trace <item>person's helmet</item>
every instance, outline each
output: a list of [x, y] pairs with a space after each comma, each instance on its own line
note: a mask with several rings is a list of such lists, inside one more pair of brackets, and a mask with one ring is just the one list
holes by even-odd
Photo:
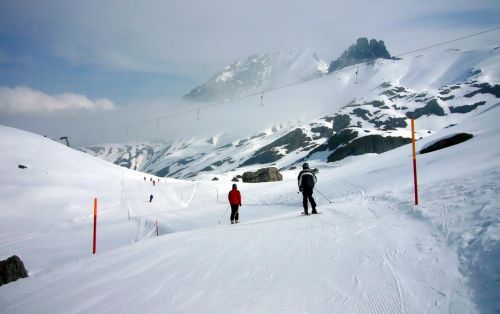
[[233, 189], [237, 188], [237, 186], [238, 185], [234, 184], [232, 186]]
[[303, 169], [310, 169], [309, 166], [309, 164], [308, 163], [304, 163], [303, 165]]

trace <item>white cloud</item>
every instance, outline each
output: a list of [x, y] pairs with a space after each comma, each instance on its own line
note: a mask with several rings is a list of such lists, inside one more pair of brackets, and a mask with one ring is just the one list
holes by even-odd
[[[428, 30], [430, 25], [435, 30], [451, 24], [462, 23], [470, 15], [465, 26], [475, 28], [482, 19], [476, 12], [499, 12], [498, 0], [458, 0], [424, 1], [420, 0], [340, 1], [313, 0], [307, 1], [222, 0], [206, 1], [193, 0], [175, 1], [148, 0], [139, 2], [132, 0], [113, 1], [91, 0], [85, 1], [27, 0], [4, 9], [6, 22], [0, 18], [0, 28], [19, 30], [19, 35], [37, 34], [28, 38], [48, 54], [76, 65], [89, 65], [104, 69], [161, 73], [206, 79], [227, 64], [254, 53], [279, 51], [287, 48], [310, 47], [324, 59], [331, 60], [337, 57], [360, 36], [381, 39], [388, 42], [407, 38]], [[432, 43], [434, 38], [419, 38], [406, 42], [403, 50], [414, 49]], [[454, 34], [446, 32], [438, 34], [443, 38], [453, 38]], [[43, 21], [35, 24], [32, 19]], [[469, 33], [464, 30], [461, 35]]]
[[12, 113], [25, 113], [48, 114], [64, 110], [78, 109], [80, 110], [99, 111], [104, 110], [106, 111], [115, 109], [115, 105], [111, 100], [104, 98], [100, 98], [92, 100], [83, 95], [72, 93], [66, 93], [54, 95], [49, 95], [40, 91], [34, 90], [25, 86], [18, 86], [13, 88], [7, 87], [0, 87], [0, 111]]

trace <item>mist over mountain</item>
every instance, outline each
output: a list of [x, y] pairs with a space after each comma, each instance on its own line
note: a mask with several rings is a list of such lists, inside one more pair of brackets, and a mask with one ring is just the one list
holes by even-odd
[[209, 102], [232, 98], [260, 90], [274, 87], [280, 84], [292, 82], [305, 79], [313, 75], [322, 75], [327, 73], [328, 65], [325, 61], [318, 57], [316, 53], [309, 49], [294, 51], [291, 50], [273, 53], [254, 54], [244, 59], [238, 60], [227, 66], [209, 79], [204, 83], [194, 88], [182, 97], [186, 100], [200, 102]]
[[282, 169], [295, 168], [305, 161], [333, 162], [340, 161], [348, 157], [372, 153], [380, 154], [411, 142], [411, 136], [409, 118], [415, 118], [422, 127], [416, 134], [419, 139], [438, 133], [442, 130], [456, 125], [479, 108], [486, 108], [492, 105], [499, 96], [500, 85], [479, 84], [476, 80], [469, 80], [462, 83], [422, 92], [413, 91], [405, 87], [384, 83], [373, 94], [358, 98], [347, 104], [337, 113], [308, 123], [274, 127], [238, 140], [227, 142], [224, 135], [217, 139], [212, 137], [183, 140], [172, 143], [136, 144], [116, 144], [82, 148], [83, 151], [127, 168], [144, 171], [155, 175], [179, 178], [210, 178], [229, 171], [238, 171], [242, 173], [247, 169], [254, 169], [259, 167], [276, 166]]
[[[452, 50], [404, 59], [392, 59], [382, 40], [360, 38], [336, 60], [330, 64], [330, 74], [326, 74], [326, 65], [315, 53], [308, 49], [297, 52], [290, 51], [270, 54], [253, 55], [228, 66], [202, 85], [192, 90], [185, 98], [198, 101], [210, 101], [234, 97], [260, 89], [277, 85], [289, 80], [311, 78], [316, 75], [322, 79], [307, 82], [308, 93], [279, 90], [271, 101], [273, 107], [259, 106], [260, 114], [271, 115], [287, 111], [294, 98], [299, 102], [333, 104], [324, 107], [318, 117], [300, 122], [290, 120], [285, 123], [278, 122], [267, 128], [255, 128], [246, 135], [235, 137], [223, 132], [175, 140], [170, 142], [113, 144], [81, 148], [81, 150], [127, 168], [147, 172], [155, 175], [179, 178], [210, 178], [231, 171], [243, 171], [260, 167], [275, 166], [281, 169], [294, 168], [303, 161], [340, 162], [349, 157], [372, 153], [379, 154], [409, 143], [411, 138], [409, 119], [416, 119], [421, 129], [417, 133], [419, 138], [426, 137], [458, 124], [479, 108], [491, 106], [500, 96], [497, 73], [498, 49], [486, 48], [466, 51]], [[334, 71], [357, 64], [356, 69], [338, 72]]]
[[339, 58], [328, 63], [320, 58], [312, 49], [305, 49], [296, 51], [290, 50], [272, 53], [254, 54], [244, 59], [238, 60], [227, 66], [202, 84], [194, 88], [183, 96], [184, 100], [199, 102], [211, 102], [234, 98], [236, 97], [285, 84], [322, 76], [326, 74], [349, 66], [379, 59], [392, 59], [383, 41], [374, 39], [369, 40], [363, 36], [341, 54]]

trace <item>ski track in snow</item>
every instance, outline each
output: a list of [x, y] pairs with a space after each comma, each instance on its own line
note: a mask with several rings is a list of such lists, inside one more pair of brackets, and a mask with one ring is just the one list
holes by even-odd
[[[207, 226], [206, 222], [199, 224], [198, 231], [176, 232], [182, 239], [177, 252], [188, 252], [182, 242], [197, 246], [196, 241], [203, 243], [202, 238], [211, 240], [211, 251], [208, 255], [201, 246], [184, 257], [193, 262], [190, 270], [184, 273], [174, 272], [149, 289], [143, 302], [160, 302], [160, 308], [174, 309], [177, 313], [212, 312], [225, 303], [236, 312], [285, 312], [289, 313], [318, 312], [367, 313], [412, 313], [405, 305], [414, 295], [411, 284], [401, 282], [399, 265], [407, 263], [407, 259], [420, 259], [414, 272], [427, 269], [427, 261], [431, 259], [433, 244], [423, 245], [419, 239], [401, 241], [411, 247], [399, 247], [397, 242], [383, 240], [384, 248], [380, 244], [380, 237], [388, 239], [407, 229], [423, 223], [410, 220], [395, 209], [393, 203], [387, 201], [389, 196], [371, 198], [370, 206], [367, 206], [368, 192], [366, 188], [341, 180], [336, 180], [341, 201], [330, 205], [315, 194], [323, 215], [300, 217], [296, 207], [282, 205], [281, 213], [259, 216], [237, 225]], [[199, 184], [193, 184], [185, 198], [179, 197], [177, 207], [165, 208], [160, 191], [171, 193], [169, 185], [156, 184], [156, 195], [151, 204], [146, 200], [152, 188], [147, 182], [124, 178], [121, 182], [124, 197], [122, 202], [128, 211], [131, 207], [131, 223], [136, 231], [130, 235], [130, 243], [156, 237], [156, 221], [159, 221], [163, 234], [175, 232], [177, 222], [171, 220], [173, 212], [190, 217], [193, 206], [198, 207], [201, 203], [196, 197]], [[181, 266], [174, 260], [168, 261], [160, 254], [148, 263], [140, 265], [142, 270], [160, 268], [160, 273], [165, 267], [175, 269]], [[429, 313], [442, 312], [445, 303], [431, 300], [422, 309]], [[423, 281], [430, 291], [419, 291], [428, 297], [430, 292], [441, 299], [451, 294], [435, 289], [429, 281]], [[248, 211], [264, 211], [269, 209], [269, 205], [244, 206], [241, 214], [244, 218]], [[98, 297], [79, 310], [84, 312], [95, 310], [103, 296]], [[199, 283], [193, 283], [193, 279], [219, 283], [215, 289], [209, 291]], [[281, 242], [283, 247], [275, 252], [264, 244], [270, 241]], [[227, 254], [234, 255], [223, 265], [214, 265]], [[123, 208], [110, 210], [110, 213], [121, 212], [124, 220], [127, 214]], [[222, 274], [227, 271], [235, 272], [230, 281]], [[126, 275], [134, 277], [144, 275], [142, 271]], [[312, 296], [320, 302], [311, 303], [307, 296]], [[108, 291], [108, 297], [112, 298], [118, 291]], [[189, 241], [190, 234], [201, 240]], [[242, 304], [243, 293], [250, 295]], [[192, 292], [188, 295], [180, 292], [186, 289]], [[175, 289], [167, 287], [176, 281]], [[15, 305], [9, 309], [16, 312]], [[162, 295], [171, 295], [166, 300]], [[411, 238], [411, 232], [404, 233]], [[197, 250], [202, 255], [194, 254]], [[115, 306], [110, 311], [118, 310]], [[106, 267], [114, 267], [112, 263]]]

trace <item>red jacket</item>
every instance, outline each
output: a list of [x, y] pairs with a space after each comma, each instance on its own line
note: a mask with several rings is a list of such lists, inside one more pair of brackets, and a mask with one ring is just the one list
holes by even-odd
[[238, 188], [233, 188], [228, 194], [228, 199], [231, 205], [240, 205], [241, 207], [241, 195], [239, 190], [236, 189]]

